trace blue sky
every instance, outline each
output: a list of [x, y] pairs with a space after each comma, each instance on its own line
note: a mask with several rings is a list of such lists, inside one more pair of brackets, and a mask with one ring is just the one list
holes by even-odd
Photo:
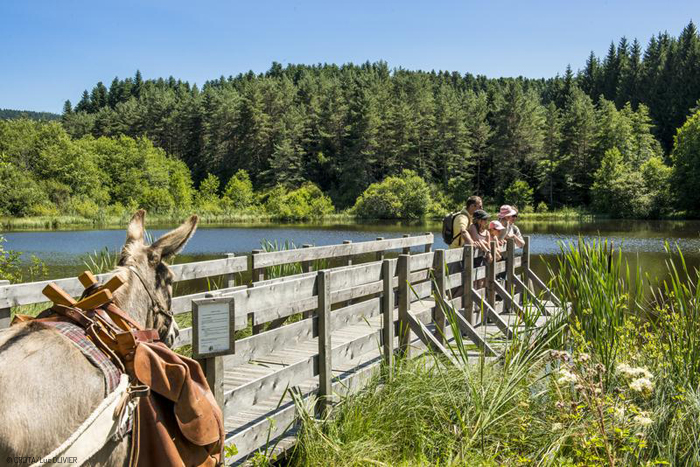
[[60, 112], [65, 98], [77, 103], [83, 90], [102, 80], [107, 86], [115, 76], [128, 77], [140, 68], [144, 79], [171, 76], [196, 83], [249, 70], [260, 72], [267, 70], [273, 60], [282, 63], [339, 63], [384, 60], [392, 67], [459, 71], [496, 77], [505, 76], [550, 77], [562, 72], [569, 62], [575, 70], [582, 68], [590, 51], [603, 56], [611, 40], [639, 38], [643, 45], [660, 30], [677, 36], [689, 20], [700, 21], [700, 4], [696, 1], [526, 1], [324, 1], [207, 1], [153, 0], [108, 2], [37, 0], [3, 0], [0, 4], [0, 108]]

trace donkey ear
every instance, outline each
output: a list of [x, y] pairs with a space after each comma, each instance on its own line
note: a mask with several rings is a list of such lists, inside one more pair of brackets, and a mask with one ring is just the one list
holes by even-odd
[[148, 255], [150, 260], [155, 263], [163, 259], [173, 256], [183, 249], [187, 242], [192, 236], [196, 229], [199, 217], [193, 214], [190, 218], [177, 228], [166, 234], [161, 237], [149, 247]]
[[127, 229], [127, 236], [125, 246], [135, 242], [143, 243], [144, 235], [144, 219], [146, 211], [142, 209], [140, 209], [133, 215]]

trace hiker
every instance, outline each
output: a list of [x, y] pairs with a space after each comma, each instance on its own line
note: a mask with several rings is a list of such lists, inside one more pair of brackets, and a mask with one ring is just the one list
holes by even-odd
[[489, 223], [489, 232], [491, 236], [497, 243], [499, 249], [503, 247], [506, 243], [505, 239], [500, 239], [500, 235], [505, 229], [502, 223], [498, 220], [494, 220]]
[[509, 205], [502, 205], [498, 214], [499, 220], [503, 225], [505, 229], [499, 232], [498, 239], [505, 241], [512, 238], [514, 241], [516, 247], [520, 248], [524, 246], [525, 242], [519, 229], [515, 224], [516, 219], [517, 221], [518, 214], [517, 210], [513, 207]]
[[[480, 209], [475, 211], [473, 215], [473, 222], [469, 228], [469, 233], [477, 250], [477, 252], [474, 263], [474, 267], [480, 267], [489, 262], [493, 261], [490, 250], [490, 243], [492, 239], [488, 229], [489, 223], [489, 214]], [[500, 260], [500, 254], [497, 250], [495, 260]]]
[[482, 209], [483, 205], [482, 200], [479, 196], [470, 196], [467, 200], [465, 208], [453, 217], [453, 241], [449, 244], [449, 249], [462, 247], [466, 244], [474, 244], [468, 231], [469, 227], [472, 223], [472, 217], [475, 211]]

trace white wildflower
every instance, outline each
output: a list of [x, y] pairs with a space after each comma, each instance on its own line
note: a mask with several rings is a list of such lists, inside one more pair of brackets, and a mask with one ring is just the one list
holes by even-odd
[[647, 395], [653, 392], [654, 387], [652, 381], [649, 379], [643, 377], [634, 380], [629, 383], [629, 387], [634, 391], [644, 395]]
[[552, 431], [559, 431], [563, 429], [563, 424], [561, 423], [553, 423], [552, 427]]
[[624, 363], [617, 365], [617, 371], [625, 377], [629, 379], [635, 379], [644, 378], [650, 381], [653, 377], [652, 373], [645, 367], [632, 367]]
[[558, 370], [558, 377], [557, 381], [559, 384], [576, 383], [578, 380], [577, 376], [566, 369], [563, 368]]
[[624, 407], [616, 407], [614, 410], [614, 414], [615, 418], [619, 420], [623, 420], [625, 418], [625, 414], [626, 412]]
[[649, 426], [653, 424], [653, 420], [650, 418], [646, 412], [642, 412], [634, 417], [634, 422], [638, 425], [644, 428]]

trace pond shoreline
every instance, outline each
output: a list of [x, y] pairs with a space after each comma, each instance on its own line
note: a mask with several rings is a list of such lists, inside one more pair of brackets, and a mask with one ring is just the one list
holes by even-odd
[[[364, 219], [346, 212], [341, 212], [316, 219], [292, 220], [276, 218], [266, 213], [224, 214], [200, 214], [200, 225], [212, 226], [233, 227], [243, 225], [269, 226], [274, 225], [330, 225], [334, 224], [349, 225], [361, 223], [366, 224], [377, 224], [428, 225], [441, 222], [442, 217], [429, 217], [421, 219]], [[102, 216], [93, 219], [79, 216], [41, 216], [16, 218], [10, 217], [0, 217], [0, 232], [31, 231], [123, 229], [128, 223], [131, 213], [126, 213], [120, 216]], [[588, 222], [617, 220], [621, 222], [638, 221], [688, 221], [697, 220], [698, 216], [692, 216], [684, 212], [680, 212], [658, 219], [623, 219], [576, 209], [565, 209], [545, 213], [523, 212], [521, 222], [537, 221], [552, 222]], [[170, 228], [182, 222], [191, 212], [169, 214], [148, 214], [149, 225], [159, 228]], [[496, 206], [486, 206], [487, 212], [497, 212]]]

